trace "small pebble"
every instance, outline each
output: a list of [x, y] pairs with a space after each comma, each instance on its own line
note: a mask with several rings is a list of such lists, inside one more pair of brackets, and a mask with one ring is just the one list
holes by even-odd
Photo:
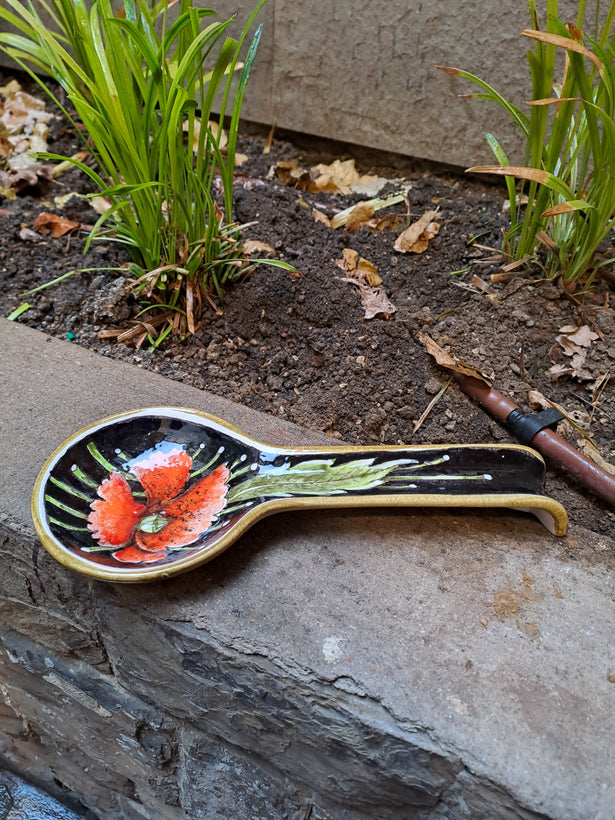
[[427, 381], [424, 386], [425, 391], [430, 395], [435, 395], [441, 388], [441, 382], [437, 378], [433, 377]]

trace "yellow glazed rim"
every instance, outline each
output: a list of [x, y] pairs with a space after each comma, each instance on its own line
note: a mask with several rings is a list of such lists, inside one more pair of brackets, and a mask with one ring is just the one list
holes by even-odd
[[[318, 454], [329, 453], [350, 454], [363, 452], [367, 449], [374, 452], [389, 452], [449, 449], [451, 445], [347, 446], [297, 447], [293, 448], [275, 447], [257, 441], [233, 425], [203, 411], [167, 406], [127, 411], [109, 416], [78, 431], [57, 448], [46, 461], [36, 480], [31, 501], [31, 513], [36, 532], [41, 542], [50, 555], [67, 568], [100, 580], [120, 582], [140, 582], [166, 578], [190, 570], [216, 557], [230, 546], [256, 522], [272, 514], [289, 510], [359, 508], [426, 507], [490, 509], [504, 508], [533, 513], [552, 534], [563, 537], [567, 531], [568, 519], [564, 507], [554, 499], [538, 494], [510, 493], [473, 495], [451, 494], [430, 494], [362, 496], [329, 496], [297, 497], [264, 501], [249, 510], [224, 534], [212, 545], [164, 566], [113, 568], [104, 567], [76, 554], [63, 545], [52, 533], [47, 523], [44, 505], [44, 493], [48, 478], [55, 463], [75, 442], [87, 434], [120, 421], [141, 416], [170, 416], [194, 423], [204, 420], [222, 433], [230, 432], [243, 443], [269, 453], [286, 454]], [[522, 450], [541, 461], [542, 457], [534, 450], [523, 445], [505, 444], [496, 446], [500, 449]], [[494, 445], [462, 444], [454, 447], [477, 449], [493, 449]]]

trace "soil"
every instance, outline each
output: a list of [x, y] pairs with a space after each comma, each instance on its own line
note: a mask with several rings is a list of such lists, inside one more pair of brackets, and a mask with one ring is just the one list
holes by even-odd
[[[397, 253], [393, 245], [402, 228], [373, 232], [367, 225], [353, 233], [333, 229], [313, 218], [315, 207], [330, 216], [365, 197], [305, 192], [289, 186], [268, 172], [278, 161], [296, 159], [303, 168], [351, 156], [346, 147], [301, 146], [275, 139], [268, 154], [263, 153], [265, 137], [251, 134], [242, 138], [239, 149], [249, 157], [238, 170], [234, 214], [241, 223], [257, 222], [245, 234], [274, 246], [277, 257], [295, 265], [298, 275], [264, 265], [228, 291], [218, 313], [211, 308], [193, 336], [171, 339], [156, 350], [140, 349], [98, 336], [107, 328], [129, 327], [140, 307], [126, 287], [129, 276], [105, 271], [82, 273], [24, 298], [24, 292], [76, 268], [118, 267], [129, 259], [116, 243], [95, 243], [84, 257], [85, 231], [74, 231], [56, 240], [33, 229], [35, 216], [47, 210], [87, 225], [98, 218], [85, 200], [74, 197], [60, 210], [52, 198], [91, 189], [83, 174], [71, 169], [52, 182], [21, 190], [16, 199], [0, 200], [0, 315], [5, 316], [27, 300], [31, 307], [15, 320], [108, 356], [123, 360], [350, 443], [512, 442], [509, 433], [464, 395], [428, 355], [418, 335], [425, 332], [445, 348], [494, 377], [495, 385], [527, 410], [529, 390], [536, 390], [563, 407], [594, 441], [602, 458], [615, 463], [615, 377], [596, 387], [598, 378], [615, 372], [615, 312], [611, 306], [612, 283], [597, 280], [580, 307], [564, 297], [555, 283], [542, 280], [539, 269], [515, 273], [509, 281], [492, 283], [490, 277], [501, 268], [481, 246], [498, 247], [508, 216], [503, 211], [505, 189], [452, 173], [417, 172], [408, 161], [364, 154], [358, 166], [361, 173], [375, 173], [391, 180], [382, 195], [409, 184], [410, 221], [437, 207], [440, 230], [423, 253]], [[565, 505], [572, 522], [599, 532], [613, 532], [615, 513], [558, 468], [548, 467], [547, 492]], [[358, 288], [336, 264], [348, 247], [377, 266], [385, 293], [397, 309], [388, 316], [365, 319]], [[586, 326], [597, 335], [585, 349], [584, 376], [553, 376], [552, 365], [571, 361], [557, 340], [565, 326]], [[75, 135], [59, 117], [51, 123], [50, 150], [69, 155], [81, 147]], [[558, 429], [574, 443], [586, 441], [576, 428], [562, 423]], [[448, 385], [418, 428], [424, 411], [444, 386]], [[405, 203], [389, 210], [407, 217]], [[474, 276], [488, 284], [487, 292]]]

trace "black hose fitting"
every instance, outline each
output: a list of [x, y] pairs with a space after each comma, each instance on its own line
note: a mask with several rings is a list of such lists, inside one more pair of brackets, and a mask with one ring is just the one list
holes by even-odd
[[536, 434], [542, 430], [547, 428], [555, 431], [559, 421], [563, 420], [564, 416], [554, 408], [552, 407], [534, 414], [526, 414], [519, 409], [514, 410], [506, 417], [505, 424], [521, 444], [530, 445]]

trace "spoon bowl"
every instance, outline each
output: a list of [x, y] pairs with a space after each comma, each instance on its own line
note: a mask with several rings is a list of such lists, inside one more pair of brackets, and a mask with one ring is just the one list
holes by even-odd
[[32, 514], [38, 536], [49, 553], [67, 567], [102, 580], [132, 582], [163, 578], [192, 568], [219, 555], [259, 519], [278, 511], [305, 508], [424, 506], [513, 508], [533, 512], [555, 535], [565, 535], [568, 520], [563, 506], [543, 493], [545, 465], [539, 453], [522, 445], [349, 446], [277, 448], [258, 442], [226, 422], [202, 412], [169, 407], [155, 407], [117, 414], [89, 426], [72, 436], [52, 454], [39, 474], [32, 497]]

